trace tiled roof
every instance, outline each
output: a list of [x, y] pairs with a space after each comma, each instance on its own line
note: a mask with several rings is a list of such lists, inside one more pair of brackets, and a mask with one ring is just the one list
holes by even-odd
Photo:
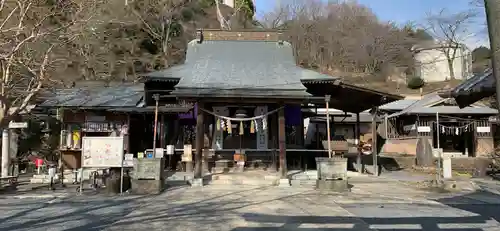
[[491, 69], [483, 73], [477, 74], [468, 79], [453, 89], [447, 94], [454, 98], [460, 107], [465, 107], [485, 98], [492, 96], [496, 94], [496, 84], [495, 78]]
[[402, 110], [408, 107], [412, 104], [418, 101], [417, 99], [401, 99], [403, 100], [399, 100], [386, 104], [385, 104], [379, 107], [379, 109], [384, 110], [397, 111]]
[[126, 85], [103, 87], [94, 87], [76, 88], [56, 90], [53, 96], [48, 98], [45, 102], [42, 103], [38, 106], [45, 107], [136, 107], [140, 101], [144, 94], [142, 85], [136, 85], [124, 84]]
[[301, 80], [312, 80], [335, 79], [331, 76], [302, 68], [296, 65], [292, 47], [289, 42], [280, 42], [276, 34], [265, 32], [224, 32], [211, 30], [204, 32], [204, 40], [200, 43], [196, 40], [191, 41], [188, 45], [185, 63], [165, 70], [148, 74], [144, 76], [155, 79], [180, 79], [173, 94], [217, 94], [221, 93], [225, 95], [240, 94], [245, 94], [247, 90], [260, 91], [259, 94], [269, 90], [273, 91], [278, 95], [309, 96]]
[[314, 79], [331, 79], [331, 76], [325, 75], [309, 70], [298, 67], [295, 62], [291, 45], [285, 42], [281, 46], [278, 42], [260, 41], [206, 41], [201, 44], [199, 44], [194, 41], [189, 44], [185, 64], [168, 69], [163, 72], [164, 76], [181, 78], [179, 83], [175, 88], [202, 88], [225, 89], [261, 89], [306, 90], [306, 88], [302, 85], [301, 80]]
[[418, 100], [413, 103], [400, 111], [389, 115], [389, 118], [407, 114], [434, 114], [438, 113], [443, 114], [468, 114], [487, 115], [491, 115], [499, 113], [497, 110], [486, 106], [470, 106], [462, 108], [457, 106], [445, 105], [438, 105], [441, 103], [450, 99], [439, 96], [438, 91], [430, 94], [426, 95], [420, 100]]

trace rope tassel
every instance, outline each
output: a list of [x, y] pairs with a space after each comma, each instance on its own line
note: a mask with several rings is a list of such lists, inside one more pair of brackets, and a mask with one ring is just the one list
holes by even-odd
[[250, 132], [251, 134], [255, 133], [255, 122], [256, 121], [252, 120], [250, 126]]
[[244, 135], [244, 130], [243, 123], [244, 122], [240, 121], [240, 124], [239, 129], [240, 127], [239, 131], [239, 135]]

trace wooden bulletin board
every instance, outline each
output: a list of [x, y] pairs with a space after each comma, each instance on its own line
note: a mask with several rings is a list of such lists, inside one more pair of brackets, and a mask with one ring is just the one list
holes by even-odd
[[101, 168], [118, 167], [122, 167], [124, 154], [124, 137], [83, 137], [82, 142], [82, 167]]

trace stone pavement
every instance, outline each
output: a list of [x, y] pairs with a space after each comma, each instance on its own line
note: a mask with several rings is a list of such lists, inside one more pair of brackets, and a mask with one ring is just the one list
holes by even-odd
[[364, 182], [354, 183], [351, 193], [337, 194], [320, 194], [316, 191], [304, 188], [290, 188], [246, 186], [213, 185], [200, 188], [176, 187], [156, 196], [105, 196], [101, 195], [79, 196], [71, 195], [48, 198], [13, 198], [0, 200], [0, 230], [168, 230], [176, 231], [185, 230], [246, 231], [289, 230], [309, 231], [330, 230], [348, 231], [367, 230], [475, 230], [500, 230], [499, 196], [485, 192], [467, 193], [437, 193], [429, 191], [420, 191], [398, 182]]
[[491, 193], [500, 195], [500, 180], [488, 179], [476, 178], [478, 179], [472, 179], [473, 182], [482, 190], [487, 191]]

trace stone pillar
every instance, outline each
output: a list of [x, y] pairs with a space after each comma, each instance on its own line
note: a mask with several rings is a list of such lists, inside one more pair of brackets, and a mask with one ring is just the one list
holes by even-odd
[[287, 177], [286, 155], [286, 138], [285, 121], [285, 117], [284, 108], [283, 108], [279, 110], [278, 115], [278, 130], [279, 150], [279, 163], [280, 170], [279, 168], [281, 180], [282, 179], [286, 179]]
[[10, 142], [9, 137], [9, 133], [8, 129], [4, 129], [2, 133], [2, 150], [1, 169], [1, 175], [2, 177], [6, 177], [9, 175], [10, 157], [9, 152], [10, 148], [9, 146]]
[[204, 108], [204, 107], [203, 103], [199, 102], [198, 103], [197, 117], [196, 126], [196, 140], [195, 145], [196, 143], [195, 160], [195, 165], [194, 178], [197, 179], [202, 179], [203, 175], [202, 164], [203, 159], [204, 139], [204, 132], [205, 128], [204, 123], [204, 113], [202, 109]]
[[[158, 194], [162, 192], [164, 188], [164, 158], [141, 158], [139, 159], [134, 159], [134, 170], [133, 179], [131, 180], [132, 192], [139, 194]], [[110, 178], [115, 180], [106, 181], [107, 189], [115, 192], [119, 192], [120, 184], [119, 173], [117, 174], [112, 174], [115, 176]], [[124, 176], [124, 181], [123, 188], [125, 192], [130, 187], [128, 183], [130, 179], [128, 176]]]

